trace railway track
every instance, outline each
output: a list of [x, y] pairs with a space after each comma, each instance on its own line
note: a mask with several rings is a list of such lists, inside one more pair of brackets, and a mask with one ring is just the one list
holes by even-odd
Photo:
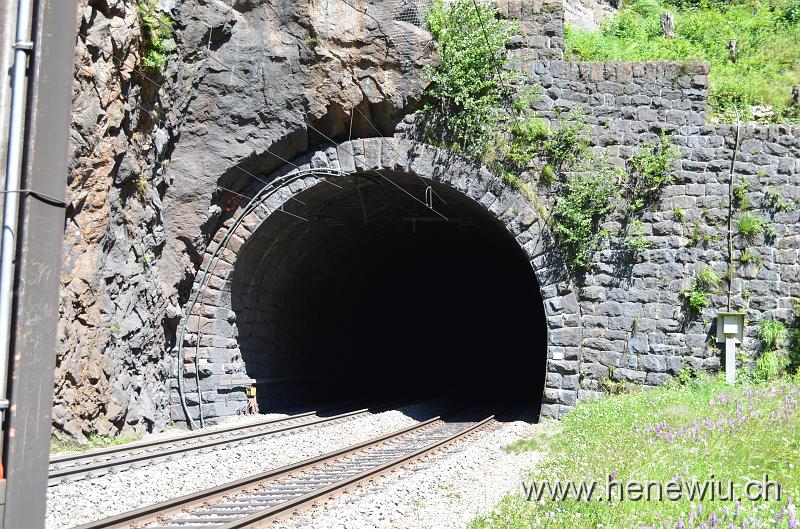
[[363, 443], [208, 489], [80, 526], [75, 529], [129, 529], [133, 528], [162, 529], [240, 529], [256, 527], [291, 516], [301, 509], [323, 501], [338, 493], [375, 479], [379, 476], [438, 450], [495, 424], [493, 414], [478, 420], [455, 420], [447, 422], [437, 417]]
[[55, 456], [50, 459], [48, 485], [53, 486], [65, 481], [75, 481], [86, 478], [97, 477], [107, 473], [150, 464], [159, 461], [197, 452], [203, 452], [254, 440], [262, 437], [278, 435], [304, 428], [355, 419], [375, 411], [375, 408], [365, 408], [326, 417], [320, 417], [313, 411], [278, 419], [265, 420], [260, 422], [206, 431], [198, 431], [178, 436], [134, 443], [79, 453], [71, 453]]

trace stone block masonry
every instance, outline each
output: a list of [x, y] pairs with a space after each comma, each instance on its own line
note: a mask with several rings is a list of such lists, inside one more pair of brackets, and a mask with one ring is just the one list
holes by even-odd
[[[727, 234], [728, 186], [735, 151], [734, 184], [747, 183], [751, 213], [762, 217], [774, 233], [749, 242], [734, 238], [732, 309], [744, 311], [749, 322], [743, 349], [752, 360], [759, 352], [755, 323], [764, 318], [790, 319], [792, 298], [800, 295], [800, 210], [775, 211], [766, 194], [777, 189], [783, 199], [800, 206], [800, 126], [709, 125], [707, 100], [708, 66], [702, 63], [655, 62], [647, 63], [577, 63], [564, 60], [563, 8], [551, 2], [496, 2], [501, 17], [520, 19], [520, 34], [509, 46], [528, 82], [541, 86], [542, 98], [536, 103], [538, 115], [555, 123], [579, 108], [592, 133], [593, 148], [607, 152], [612, 162], [622, 164], [646, 145], [657, 141], [666, 132], [680, 152], [673, 184], [664, 189], [661, 200], [641, 217], [648, 248], [633, 254], [618, 251], [622, 239], [614, 237], [595, 255], [596, 269], [582, 277], [565, 280], [564, 263], [555, 258], [551, 235], [534, 208], [484, 170], [450, 165], [455, 158], [430, 147], [397, 142], [391, 149], [382, 140], [361, 140], [311, 153], [296, 163], [304, 166], [340, 168], [346, 171], [389, 169], [447, 181], [491, 211], [516, 237], [539, 277], [548, 325], [547, 371], [541, 413], [559, 418], [580, 400], [597, 394], [605, 380], [651, 386], [663, 384], [682, 370], [717, 370], [722, 352], [714, 342], [713, 321], [717, 311], [727, 309], [726, 288], [712, 293], [710, 307], [693, 316], [681, 300], [680, 291], [691, 287], [697, 272], [709, 266], [722, 278], [728, 274]], [[207, 419], [234, 413], [244, 406], [240, 390], [218, 387], [218, 377], [247, 374], [234, 344], [227, 343], [224, 355], [205, 349], [212, 365], [200, 382]], [[211, 325], [212, 333], [229, 340], [248, 329], [246, 320], [232, 325], [219, 319]], [[239, 236], [239, 247], [264, 219], [253, 219]], [[190, 359], [186, 358], [189, 393], [198, 391]], [[740, 263], [745, 249], [756, 255], [763, 264]], [[555, 197], [544, 188], [539, 188], [542, 203], [551, 205]], [[224, 292], [225, 274], [216, 274], [217, 292]], [[618, 232], [621, 220], [612, 218], [605, 227]], [[234, 251], [226, 260], [226, 271], [236, 266]], [[173, 396], [173, 419], [182, 419]], [[216, 307], [226, 304], [226, 300], [210, 302]], [[401, 125], [397, 135], [402, 137], [407, 127]]]
[[[243, 391], [224, 382], [246, 374], [238, 337], [247, 335], [267, 343], [271, 332], [232, 313], [228, 279], [239, 251], [264, 218], [247, 218], [203, 288], [211, 302], [197, 308], [191, 322], [202, 334], [189, 334], [181, 362], [175, 350], [177, 332], [206, 257], [220, 244], [228, 214], [242, 204], [224, 188], [246, 193], [251, 174], [276, 176], [285, 159], [352, 172], [375, 166], [445, 180], [491, 212], [516, 237], [539, 277], [549, 333], [543, 414], [561, 417], [580, 398], [597, 392], [604, 378], [657, 386], [684, 368], [717, 369], [721, 352], [712, 341], [714, 312], [727, 304], [723, 291], [713, 295], [711, 307], [695, 318], [688, 317], [677, 294], [707, 265], [723, 276], [727, 270], [726, 233], [729, 171], [738, 132], [734, 125], [710, 125], [707, 107], [708, 66], [695, 63], [574, 63], [565, 60], [563, 5], [555, 0], [493, 0], [501, 17], [518, 20], [520, 32], [509, 45], [528, 81], [542, 86], [538, 115], [556, 121], [579, 107], [592, 128], [594, 145], [620, 164], [666, 130], [681, 153], [674, 184], [666, 189], [658, 206], [644, 214], [644, 236], [651, 247], [627, 261], [609, 246], [596, 255], [596, 272], [568, 282], [538, 210], [484, 169], [460, 161], [444, 170], [448, 157], [437, 149], [402, 144], [409, 157], [395, 159], [380, 139], [353, 141], [353, 150], [321, 145], [308, 126], [313, 124], [329, 136], [366, 138], [377, 133], [353, 108], [365, 113], [388, 136], [426, 89], [425, 68], [435, 64], [428, 33], [397, 18], [396, 6], [412, 0], [363, 2], [364, 12], [341, 0], [312, 3], [285, 2], [275, 9], [263, 2], [163, 2], [176, 22], [175, 47], [158, 87], [142, 82], [136, 71], [141, 38], [134, 0], [82, 1], [75, 79], [70, 189], [61, 308], [62, 313], [53, 420], [55, 432], [74, 438], [156, 430], [184, 417], [175, 392], [177, 367], [184, 368], [189, 412], [198, 417], [198, 393], [204, 403], [203, 416], [211, 420], [240, 412], [245, 406]], [[734, 260], [738, 262], [745, 248], [764, 264], [736, 265], [732, 308], [744, 310], [749, 322], [744, 348], [751, 356], [759, 353], [754, 324], [766, 317], [789, 319], [791, 298], [800, 295], [800, 212], [777, 210], [767, 196], [776, 189], [784, 200], [800, 204], [800, 128], [742, 125], [734, 170], [736, 182], [747, 182], [751, 208], [775, 230], [748, 243], [735, 239]], [[266, 206], [271, 210], [317, 181], [296, 182]], [[543, 204], [554, 199], [541, 189]]]
[[[580, 353], [575, 369], [548, 375], [544, 413], [558, 415], [559, 407], [572, 405], [574, 398], [563, 390], [577, 391], [579, 398], [597, 393], [604, 379], [654, 386], [661, 384], [683, 369], [718, 370], [721, 352], [715, 342], [714, 318], [718, 311], [727, 309], [727, 284], [712, 296], [711, 306], [695, 317], [688, 313], [678, 292], [691, 287], [695, 274], [708, 265], [723, 279], [728, 275], [727, 224], [731, 170], [735, 149], [734, 186], [745, 185], [752, 210], [771, 228], [751, 242], [734, 235], [732, 294], [732, 311], [743, 310], [748, 322], [743, 350], [752, 360], [759, 352], [756, 323], [765, 317], [791, 321], [792, 298], [800, 296], [800, 126], [709, 124], [707, 93], [709, 68], [706, 63], [651, 62], [647, 63], [585, 63], [541, 59], [533, 54], [520, 66], [528, 82], [540, 85], [542, 96], [536, 108], [541, 117], [555, 122], [577, 109], [591, 127], [594, 148], [607, 152], [614, 162], [622, 164], [644, 145], [653, 143], [665, 132], [680, 152], [674, 184], [665, 188], [661, 201], [643, 216], [644, 229], [649, 248], [628, 262], [616, 249], [620, 241], [614, 239], [596, 256], [597, 268], [576, 283], [583, 329]], [[777, 193], [795, 209], [777, 211], [767, 194]], [[756, 256], [756, 260], [743, 264], [740, 258], [745, 250]], [[734, 228], [743, 211], [734, 210]], [[613, 231], [621, 226], [612, 220], [607, 227]]]

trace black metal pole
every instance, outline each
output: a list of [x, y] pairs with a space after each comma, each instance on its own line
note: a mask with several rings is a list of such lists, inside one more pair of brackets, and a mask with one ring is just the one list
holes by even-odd
[[35, 529], [44, 527], [55, 358], [58, 300], [65, 210], [60, 202], [65, 195], [67, 178], [66, 163], [68, 145], [77, 14], [77, 0], [38, 0], [34, 5], [33, 42], [28, 71], [27, 107], [24, 142], [22, 189], [34, 191], [22, 193], [21, 198], [15, 269], [15, 286], [9, 368], [9, 408], [4, 430], [3, 463], [5, 471], [5, 503], [0, 524], [1, 529]]

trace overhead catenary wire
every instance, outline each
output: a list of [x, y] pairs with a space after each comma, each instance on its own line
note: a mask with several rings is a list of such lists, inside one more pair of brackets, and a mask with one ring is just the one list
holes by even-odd
[[[369, 170], [420, 204], [426, 206], [447, 221], [447, 217], [430, 206], [425, 202], [421, 200], [376, 169]], [[332, 138], [310, 123], [306, 122], [303, 124], [324, 138], [333, 145], [336, 145], [350, 155], [357, 159], [355, 152], [346, 149], [339, 144]], [[157, 88], [161, 89], [163, 84], [154, 80], [139, 68], [133, 67], [130, 69], [137, 73], [150, 82]], [[268, 149], [264, 149], [266, 153], [271, 155], [289, 165], [298, 168], [296, 164], [272, 152]], [[250, 176], [264, 183], [267, 182], [243, 168], [239, 165], [234, 163], [233, 166], [241, 170]], [[78, 33], [95, 46], [100, 46], [83, 33]], [[228, 65], [221, 61], [215, 59], [216, 62], [231, 71], [234, 71]], [[112, 54], [110, 54], [111, 59], [120, 64], [120, 60]], [[212, 154], [227, 161], [228, 159], [222, 156], [212, 152]], [[370, 124], [377, 131], [378, 129], [367, 119]]]

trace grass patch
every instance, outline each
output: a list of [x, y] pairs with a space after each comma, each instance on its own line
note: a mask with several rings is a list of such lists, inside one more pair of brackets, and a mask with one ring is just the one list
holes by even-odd
[[[728, 527], [792, 527], [789, 520], [798, 513], [787, 502], [800, 498], [800, 437], [797, 430], [800, 425], [800, 379], [782, 379], [771, 383], [725, 386], [721, 377], [711, 380], [701, 377], [680, 386], [675, 384], [652, 390], [612, 396], [581, 403], [562, 420], [561, 428], [548, 443], [550, 454], [531, 477], [539, 481], [598, 481], [597, 491], [604, 493], [609, 474], [622, 483], [656, 481], [662, 483], [715, 479], [732, 481], [736, 485], [734, 501], [687, 500], [673, 501], [554, 501], [547, 499], [540, 502], [526, 501], [521, 492], [506, 498], [490, 513], [473, 520], [471, 529], [573, 528], [602, 527], [606, 529]], [[782, 500], [767, 502], [735, 501], [749, 479], [760, 480], [765, 473], [782, 486]], [[516, 448], [525, 448], [525, 443], [515, 443]]]
[[[765, 105], [772, 107], [773, 113], [760, 119], [777, 122], [800, 122], [800, 107], [791, 103], [791, 87], [800, 84], [800, 0], [635, 0], [594, 32], [567, 28], [566, 41], [569, 55], [577, 60], [598, 61], [626, 61], [681, 60], [704, 61], [710, 62], [709, 97], [712, 112], [725, 121], [733, 120], [735, 108], [747, 119], [755, 119], [752, 106]], [[666, 38], [661, 34], [660, 15], [664, 11], [675, 15], [676, 33], [674, 38]], [[738, 52], [736, 62], [732, 58], [728, 43], [736, 39]]]
[[137, 434], [130, 434], [117, 437], [109, 437], [97, 435], [90, 436], [84, 444], [77, 443], [73, 441], [65, 439], [51, 438], [50, 449], [50, 453], [69, 452], [82, 452], [94, 449], [105, 448], [126, 444], [140, 440], [141, 436]]
[[740, 237], [750, 242], [765, 231], [764, 221], [759, 217], [746, 212], [739, 220], [737, 224], [737, 230]]

